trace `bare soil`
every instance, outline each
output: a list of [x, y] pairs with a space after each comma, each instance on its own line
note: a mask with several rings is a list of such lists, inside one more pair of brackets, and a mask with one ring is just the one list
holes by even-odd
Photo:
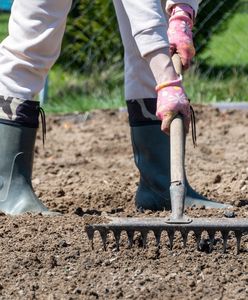
[[[119, 252], [110, 236], [107, 251], [103, 251], [99, 235], [95, 239], [95, 249], [92, 251], [84, 230], [83, 215], [88, 214], [93, 221], [98, 215], [103, 219], [107, 216], [123, 215], [130, 216], [139, 215], [134, 208], [134, 196], [139, 180], [134, 164], [129, 135], [129, 129], [126, 112], [112, 111], [108, 110], [82, 114], [58, 116], [50, 116], [47, 121], [48, 132], [45, 149], [43, 149], [40, 132], [37, 141], [33, 180], [34, 188], [37, 194], [50, 209], [61, 211], [61, 216], [48, 217], [27, 214], [22, 216], [12, 217], [1, 214], [0, 231], [1, 242], [0, 264], [0, 299], [186, 299], [248, 299], [248, 239], [247, 235], [242, 238], [240, 255], [236, 255], [235, 240], [232, 235], [228, 242], [227, 253], [223, 254], [220, 241], [214, 247], [214, 251], [197, 251], [193, 235], [189, 237], [188, 246], [185, 250], [178, 235], [176, 238], [174, 250], [170, 251], [167, 237], [163, 236], [161, 250], [157, 249], [150, 235], [147, 249], [142, 248], [139, 235], [135, 237], [135, 246], [130, 250], [127, 246], [127, 238], [123, 235]], [[248, 166], [247, 161], [248, 129], [248, 112], [234, 111], [221, 112], [216, 108], [197, 106], [198, 147], [194, 149], [190, 137], [188, 138], [186, 164], [189, 181], [202, 194], [220, 201], [233, 204], [236, 217], [248, 217]], [[188, 215], [200, 217], [223, 216], [223, 211], [213, 211], [202, 208], [188, 210]], [[145, 212], [149, 216], [162, 216], [168, 214], [164, 212], [158, 213]]]

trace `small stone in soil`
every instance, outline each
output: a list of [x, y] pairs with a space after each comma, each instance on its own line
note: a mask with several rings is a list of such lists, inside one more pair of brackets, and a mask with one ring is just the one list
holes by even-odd
[[221, 175], [217, 174], [215, 178], [214, 179], [213, 183], [215, 184], [220, 183], [222, 178], [221, 179]]
[[234, 218], [236, 216], [234, 211], [225, 211], [224, 214], [225, 217], [230, 218]]
[[62, 247], [66, 247], [70, 245], [64, 240], [63, 240], [59, 242], [59, 246]]

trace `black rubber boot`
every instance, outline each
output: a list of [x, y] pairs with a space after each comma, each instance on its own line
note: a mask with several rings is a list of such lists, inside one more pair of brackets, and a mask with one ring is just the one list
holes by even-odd
[[31, 180], [33, 163], [34, 149], [36, 134], [37, 129], [20, 126], [5, 124], [0, 122], [0, 137], [1, 141], [0, 154], [0, 211], [12, 215], [18, 215], [26, 212], [39, 213], [53, 215], [58, 213], [49, 211], [35, 195], [32, 186]]
[[[135, 203], [138, 209], [147, 209], [155, 211], [171, 209], [171, 204], [169, 188], [170, 188], [170, 140], [168, 136], [161, 131], [161, 122], [157, 120], [155, 115], [156, 109], [156, 99], [139, 99], [137, 100], [131, 100], [127, 101], [127, 104], [129, 116], [129, 121], [131, 129], [131, 137], [133, 148], [135, 163], [140, 173], [140, 182], [137, 190]], [[187, 191], [185, 203], [185, 207], [200, 207], [204, 206], [206, 208], [228, 208], [232, 206], [210, 200], [196, 192], [190, 185], [187, 180], [186, 175], [186, 187]]]
[[[159, 124], [145, 126], [131, 127], [131, 136], [135, 161], [136, 165], [140, 172], [140, 181], [136, 195], [135, 203], [138, 209], [147, 209], [155, 211], [162, 210], [167, 210], [171, 209], [169, 188], [170, 186], [170, 138], [162, 132]], [[186, 177], [186, 185], [187, 191], [185, 203], [185, 207], [198, 207], [203, 206], [206, 208], [227, 208], [231, 206], [213, 201], [212, 201], [197, 193], [189, 184]]]

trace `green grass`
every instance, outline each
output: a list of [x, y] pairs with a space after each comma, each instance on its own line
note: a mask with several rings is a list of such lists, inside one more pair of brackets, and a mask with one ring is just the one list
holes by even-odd
[[191, 70], [186, 73], [184, 77], [184, 85], [188, 96], [193, 103], [206, 103], [222, 101], [231, 102], [248, 101], [248, 75], [243, 72], [239, 73], [236, 72], [236, 69], [233, 69], [231, 76], [225, 76], [220, 72], [217, 76], [209, 76], [203, 73], [199, 73], [196, 68], [195, 70]]
[[237, 13], [229, 20], [227, 29], [219, 34], [213, 35], [207, 48], [200, 56], [199, 58], [206, 60], [210, 66], [247, 66], [248, 60], [248, 42], [247, 33], [248, 13]]
[[115, 72], [114, 70], [106, 73], [96, 74], [87, 77], [77, 72], [67, 72], [62, 70], [60, 66], [56, 65], [52, 69], [49, 75], [49, 98], [45, 106], [45, 107], [48, 112], [57, 113], [88, 111], [94, 109], [100, 109], [117, 108], [125, 105], [122, 84], [122, 73]]
[[90, 96], [85, 96], [78, 94], [67, 96], [60, 99], [56, 99], [55, 101], [50, 101], [49, 98], [47, 102], [44, 106], [46, 112], [60, 114], [73, 113], [90, 111], [96, 109], [113, 109], [118, 108], [126, 106], [125, 105], [124, 99], [122, 95], [122, 90], [115, 90], [109, 94], [109, 99], [105, 98], [95, 97], [94, 95]]
[[196, 67], [186, 74], [185, 83], [187, 92], [193, 101], [200, 102], [233, 101], [248, 101], [248, 71], [247, 67], [248, 59], [248, 48], [247, 27], [248, 17], [247, 2], [244, 2], [244, 4], [238, 13], [234, 14], [232, 18], [228, 20], [227, 28], [219, 33], [213, 35], [207, 47], [203, 53], [199, 55], [198, 60], [201, 63], [199, 69]]

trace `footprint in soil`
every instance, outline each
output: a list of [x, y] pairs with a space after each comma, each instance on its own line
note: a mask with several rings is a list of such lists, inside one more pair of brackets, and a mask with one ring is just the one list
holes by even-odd
[[76, 209], [74, 213], [77, 215], [81, 217], [85, 215], [86, 214], [91, 215], [95, 215], [99, 216], [103, 213], [102, 212], [97, 210], [91, 209], [93, 210], [86, 209], [88, 210], [83, 211], [81, 207], [80, 207], [76, 208]]
[[75, 210], [75, 214], [81, 217], [85, 215], [86, 214], [91, 215], [100, 216], [103, 214], [101, 213], [106, 213], [113, 214], [122, 212], [125, 210], [122, 208], [114, 208], [109, 211], [104, 212], [97, 210], [94, 209], [90, 210], [88, 209], [84, 211], [83, 210], [81, 207], [79, 207]]

